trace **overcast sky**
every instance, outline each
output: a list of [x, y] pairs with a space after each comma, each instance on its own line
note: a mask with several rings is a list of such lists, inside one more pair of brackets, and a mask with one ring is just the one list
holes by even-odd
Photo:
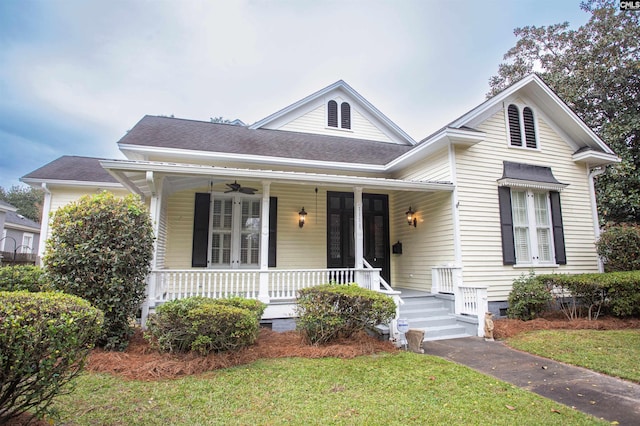
[[547, 25], [567, 21], [575, 28], [585, 23], [590, 16], [579, 9], [579, 0], [359, 0], [347, 1], [301, 0], [278, 1], [194, 0], [144, 1], [140, 0], [0, 0], [0, 185], [6, 188], [18, 184], [20, 177], [63, 155], [123, 158], [115, 143], [147, 113], [208, 121], [210, 117], [239, 118], [249, 125], [342, 78], [417, 141], [484, 101], [489, 78], [495, 74], [505, 52], [515, 44], [514, 28], [529, 25]]

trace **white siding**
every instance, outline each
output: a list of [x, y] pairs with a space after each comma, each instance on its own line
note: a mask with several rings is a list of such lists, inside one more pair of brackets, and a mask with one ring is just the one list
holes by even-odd
[[463, 276], [465, 283], [489, 285], [489, 299], [493, 301], [506, 300], [511, 288], [513, 279], [530, 270], [503, 265], [502, 259], [499, 208], [497, 194], [497, 180], [501, 178], [503, 170], [503, 160], [551, 167], [556, 180], [570, 185], [561, 192], [561, 200], [567, 258], [567, 264], [554, 269], [546, 268], [536, 268], [535, 273], [566, 273], [597, 272], [597, 256], [594, 245], [595, 240], [586, 167], [572, 162], [572, 149], [537, 115], [539, 151], [508, 147], [506, 135], [506, 125], [504, 112], [500, 111], [479, 126], [478, 130], [486, 132], [486, 140], [469, 148], [456, 148], [456, 156], [461, 238], [462, 246]]
[[398, 173], [395, 177], [399, 179], [403, 179], [421, 181], [445, 181], [450, 182], [452, 178], [451, 169], [451, 165], [449, 155], [449, 148], [445, 146], [441, 149], [430, 156], [426, 159], [415, 163]]
[[381, 131], [378, 127], [368, 120], [356, 110], [355, 105], [351, 102], [351, 129], [332, 128], [327, 126], [326, 104], [321, 105], [309, 112], [287, 123], [279, 128], [279, 130], [291, 131], [335, 136], [379, 141], [384, 142], [393, 142], [390, 138]]
[[[431, 267], [454, 262], [453, 221], [451, 211], [451, 192], [442, 192], [427, 194], [404, 192], [398, 192], [393, 195], [390, 210], [391, 245], [399, 241], [403, 244], [403, 254], [392, 254], [392, 286], [425, 290], [429, 290], [431, 286]], [[407, 222], [405, 213], [410, 205], [416, 213], [417, 227], [409, 226]]]
[[[313, 186], [301, 186], [271, 185], [270, 196], [278, 198], [277, 239], [277, 269], [326, 268], [326, 189], [318, 189], [316, 210], [316, 195]], [[194, 203], [196, 192], [208, 192], [208, 188], [204, 187], [195, 190], [184, 190], [170, 195], [167, 200], [167, 227], [165, 267], [179, 269], [191, 267]], [[308, 213], [305, 226], [301, 229], [298, 225], [298, 213], [303, 206]]]

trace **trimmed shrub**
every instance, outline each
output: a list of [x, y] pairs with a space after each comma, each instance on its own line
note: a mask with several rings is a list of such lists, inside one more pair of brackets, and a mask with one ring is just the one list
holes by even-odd
[[82, 297], [105, 312], [105, 323], [98, 344], [108, 349], [124, 350], [133, 332], [132, 323], [145, 296], [146, 280], [153, 252], [153, 233], [149, 215], [144, 205], [135, 195], [119, 198], [107, 191], [97, 195], [84, 197], [57, 210], [51, 225], [51, 237], [47, 240], [44, 264], [53, 285], [64, 292]]
[[17, 291], [24, 290], [32, 292], [50, 291], [54, 289], [45, 278], [43, 269], [37, 266], [29, 265], [10, 266], [0, 267], [0, 291]]
[[595, 319], [601, 308], [617, 317], [634, 316], [640, 316], [640, 271], [627, 271], [623, 272], [580, 274], [570, 275], [566, 274], [542, 275], [538, 277], [548, 288], [560, 289], [571, 297], [574, 305], [589, 307], [590, 319]]
[[379, 324], [385, 324], [395, 317], [396, 305], [392, 298], [380, 293], [360, 287], [356, 284], [327, 284], [303, 289], [298, 292], [297, 309], [299, 315], [298, 328], [308, 342], [315, 345], [324, 344], [339, 338], [347, 338], [358, 332]]
[[203, 355], [213, 352], [219, 352], [238, 349], [253, 344], [257, 338], [259, 330], [259, 320], [266, 306], [263, 302], [239, 298], [221, 299], [213, 299], [201, 297], [193, 297], [184, 299], [171, 301], [156, 308], [156, 313], [151, 315], [147, 323], [148, 328], [145, 336], [156, 349], [166, 352], [182, 352], [193, 351]]
[[81, 372], [87, 355], [100, 334], [103, 321], [103, 313], [83, 299], [61, 293], [32, 293], [25, 291], [17, 292], [0, 292], [0, 425], [30, 409], [35, 416], [43, 414], [56, 395], [71, 392], [67, 384]]
[[640, 270], [640, 226], [628, 224], [619, 224], [621, 225], [608, 226], [604, 229], [596, 243], [597, 250], [603, 261], [606, 272], [612, 272]]
[[513, 281], [513, 286], [508, 298], [508, 308], [507, 313], [509, 318], [515, 318], [523, 320], [531, 320], [541, 315], [544, 311], [548, 309], [549, 304], [552, 300], [552, 296], [550, 292], [542, 282], [536, 278], [533, 272], [527, 276], [523, 274], [518, 278]]

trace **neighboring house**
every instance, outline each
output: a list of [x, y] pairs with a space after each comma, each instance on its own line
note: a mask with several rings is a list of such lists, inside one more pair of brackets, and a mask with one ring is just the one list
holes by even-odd
[[[292, 317], [291, 302], [298, 287], [330, 281], [351, 281], [404, 299], [400, 314], [410, 318], [410, 325], [422, 326], [430, 315], [443, 317], [442, 311], [409, 299], [413, 296], [437, 294], [462, 322], [471, 319], [473, 333], [481, 334], [485, 309], [502, 314], [514, 279], [525, 273], [564, 273], [599, 272], [600, 266], [594, 244], [599, 232], [593, 182], [603, 166], [620, 160], [535, 74], [510, 87], [418, 143], [343, 81], [337, 82], [247, 127], [145, 115], [118, 143], [126, 161], [64, 156], [23, 177], [22, 181], [45, 189], [45, 215], [83, 194], [105, 189], [140, 194], [149, 205], [157, 239], [145, 313], [164, 300], [198, 294], [216, 297], [238, 292], [270, 303], [264, 318]], [[426, 334], [450, 334], [434, 325]], [[42, 236], [48, 236], [47, 222], [43, 221]]]
[[0, 255], [3, 263], [15, 262], [24, 263], [35, 263], [40, 243], [40, 224], [29, 219], [17, 213], [16, 208], [7, 203], [0, 201]]

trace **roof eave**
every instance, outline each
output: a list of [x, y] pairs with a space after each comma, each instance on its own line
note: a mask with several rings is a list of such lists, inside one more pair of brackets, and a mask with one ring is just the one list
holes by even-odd
[[621, 162], [621, 159], [614, 154], [610, 154], [589, 150], [574, 154], [572, 157], [575, 162], [587, 163], [590, 167], [598, 167]]
[[60, 186], [88, 187], [111, 188], [118, 189], [123, 187], [119, 182], [90, 181], [66, 180], [56, 179], [34, 178], [23, 178], [19, 181], [37, 188], [41, 187], [42, 184]]
[[[229, 178], [242, 178], [260, 180], [271, 182], [293, 183], [312, 185], [325, 184], [342, 187], [359, 187], [374, 188], [382, 190], [421, 191], [429, 192], [436, 191], [453, 191], [453, 184], [449, 182], [438, 182], [416, 181], [345, 175], [333, 175], [314, 173], [283, 171], [246, 169], [201, 165], [168, 163], [144, 161], [112, 160], [102, 160], [101, 165], [119, 180], [128, 180], [130, 184], [134, 185], [132, 180], [127, 177], [126, 173], [146, 173], [150, 171], [154, 173], [161, 173], [167, 175], [214, 176]], [[140, 193], [145, 192], [140, 188], [136, 188], [133, 192]]]
[[469, 147], [481, 142], [485, 139], [485, 133], [483, 132], [460, 129], [456, 129], [447, 127], [432, 136], [413, 149], [391, 161], [385, 167], [385, 171], [391, 172], [396, 171], [412, 163], [421, 159], [450, 144], [457, 146], [462, 146]]
[[248, 163], [266, 165], [314, 167], [317, 168], [350, 171], [380, 172], [385, 170], [385, 166], [381, 164], [352, 163], [302, 159], [270, 156], [204, 151], [200, 151], [175, 148], [151, 147], [136, 145], [120, 144], [120, 149], [145, 156], [150, 154], [161, 155], [165, 155], [178, 158], [189, 159], [202, 159], [226, 161], [237, 161], [241, 163]]

